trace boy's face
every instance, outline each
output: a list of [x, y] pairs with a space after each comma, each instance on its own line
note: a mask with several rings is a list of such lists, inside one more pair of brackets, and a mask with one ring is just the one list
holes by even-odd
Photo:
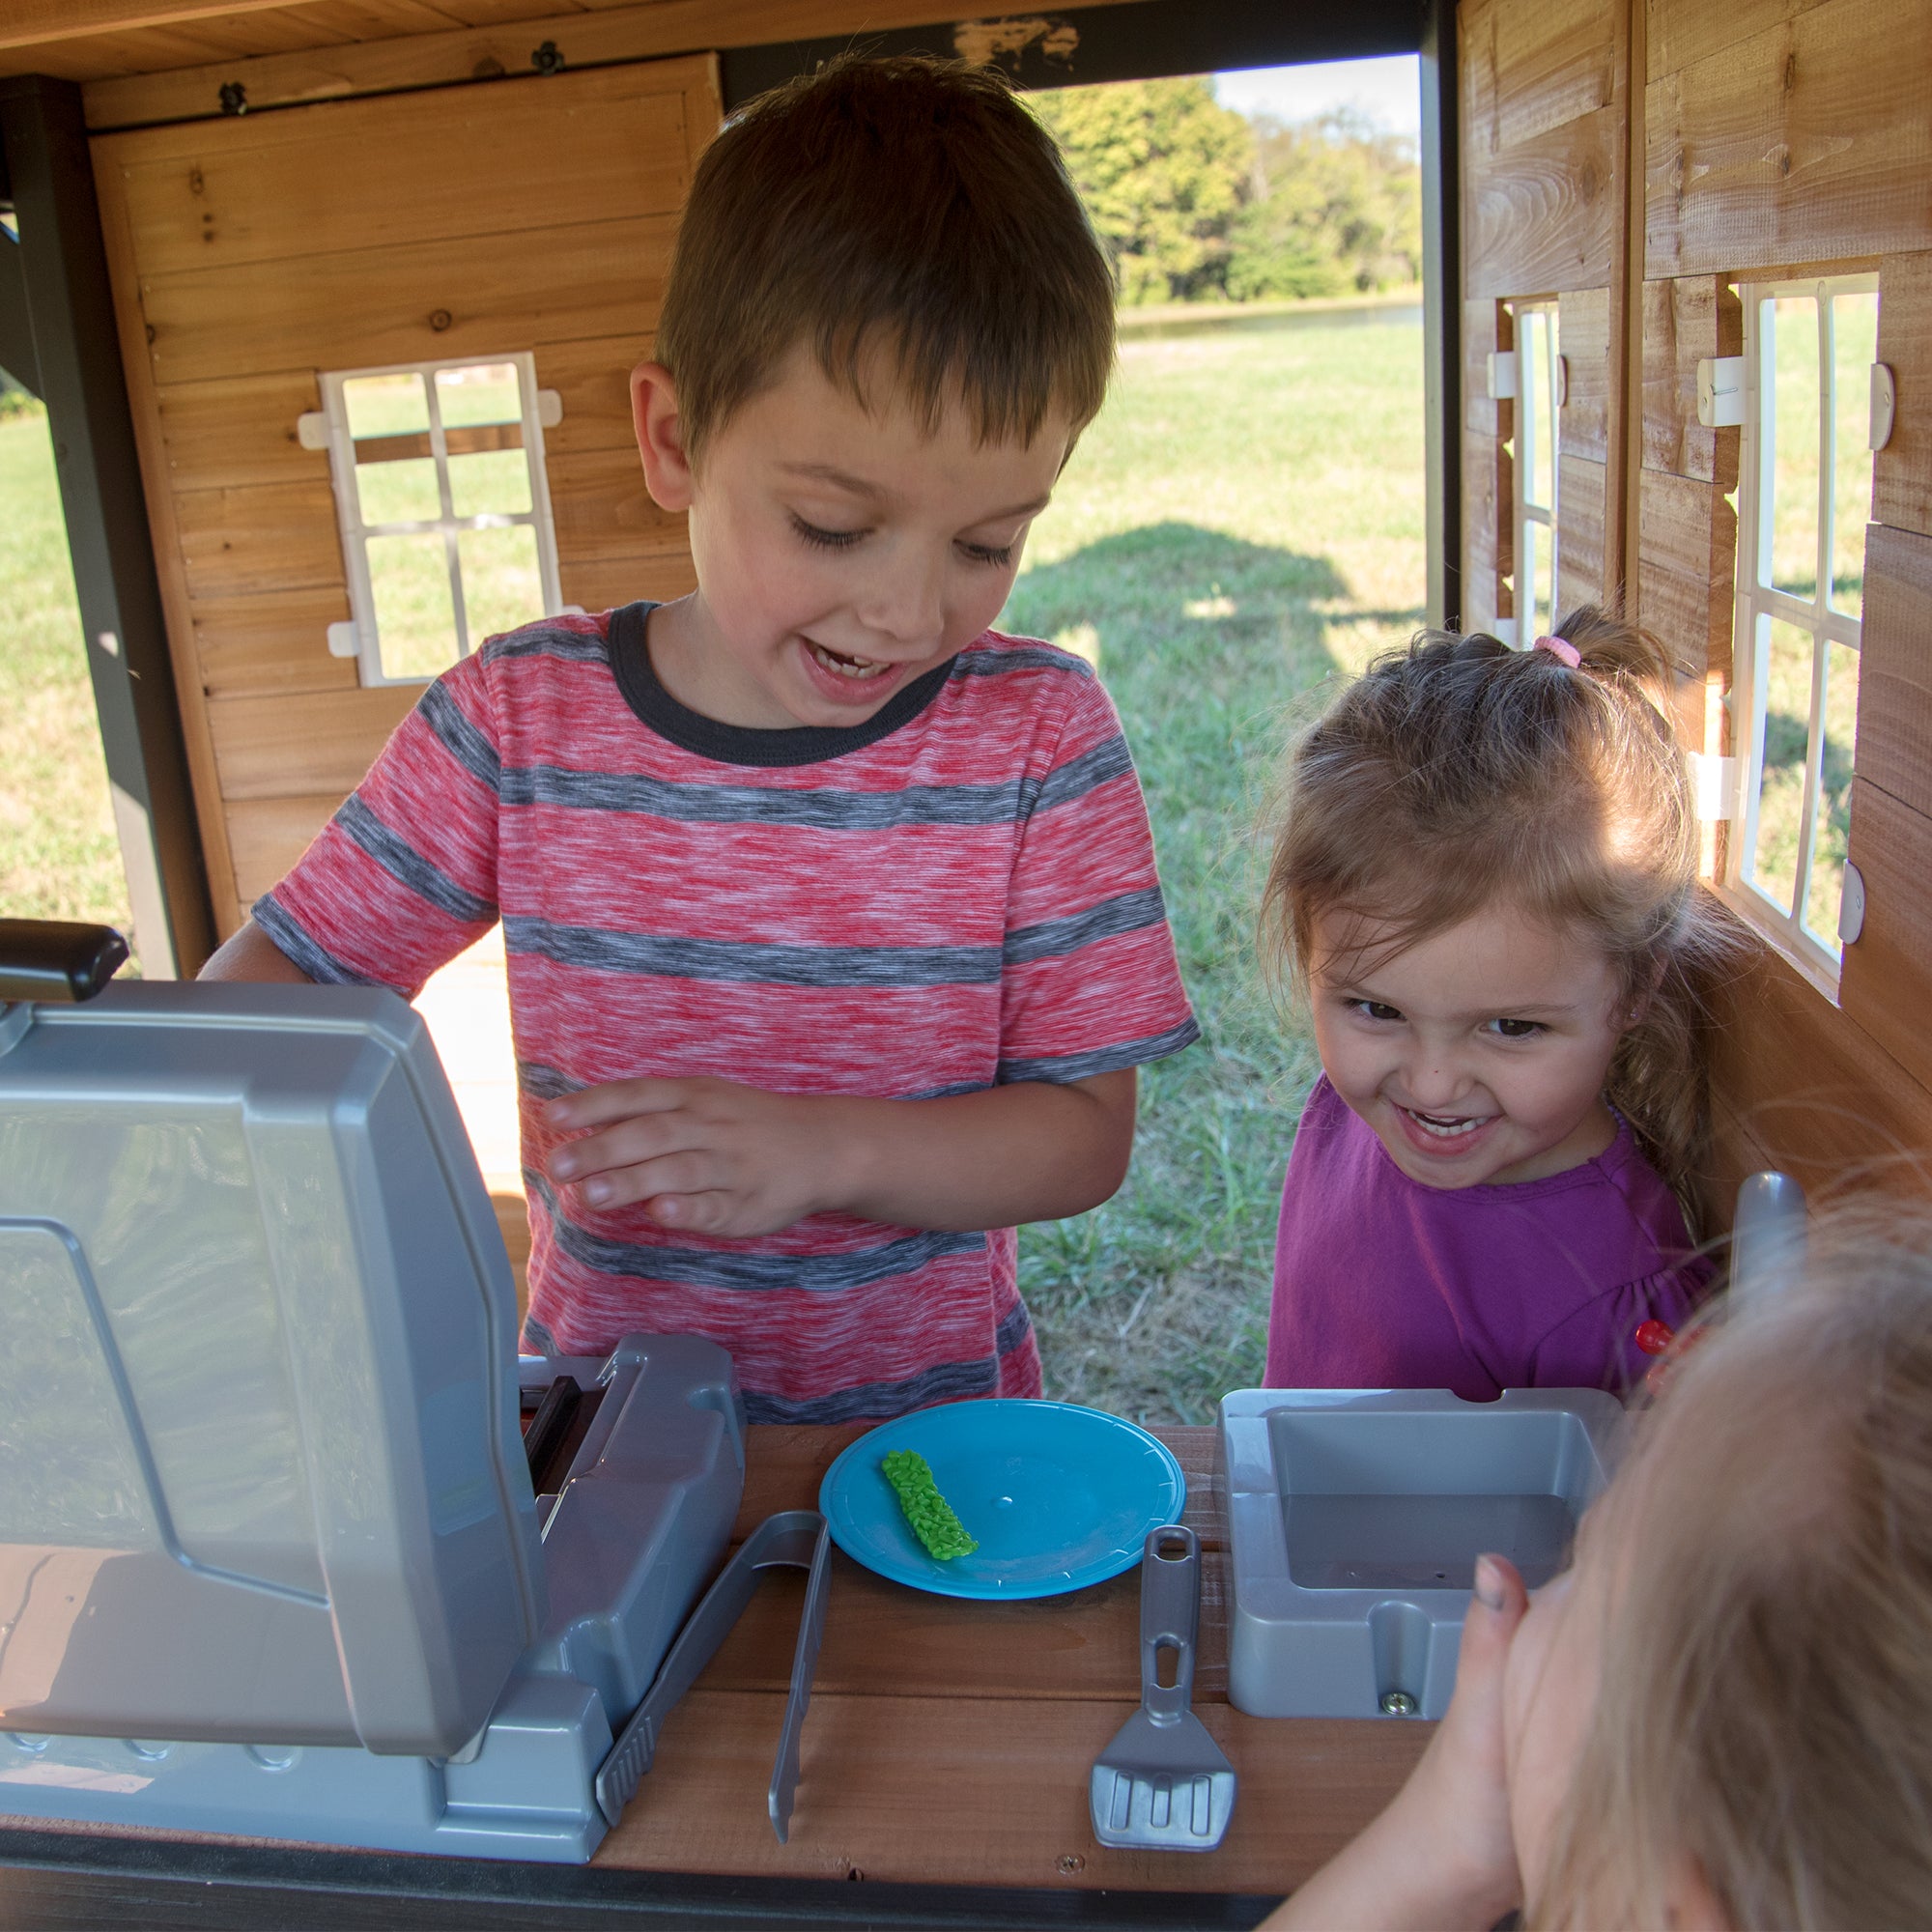
[[1071, 440], [1067, 422], [1052, 418], [1031, 443], [977, 443], [965, 409], [950, 405], [929, 437], [897, 394], [889, 363], [875, 359], [867, 385], [871, 411], [827, 378], [806, 347], [796, 347], [771, 383], [710, 435], [695, 469], [685, 458], [669, 375], [648, 363], [633, 377], [640, 446], [652, 495], [666, 509], [686, 509], [699, 589], [652, 617], [652, 664], [673, 697], [720, 723], [766, 728], [858, 725], [909, 682], [972, 642], [998, 615], [1016, 574], [1029, 525], [1045, 504]]

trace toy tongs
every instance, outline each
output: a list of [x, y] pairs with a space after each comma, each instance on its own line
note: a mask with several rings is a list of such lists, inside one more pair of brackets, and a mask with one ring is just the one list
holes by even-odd
[[768, 1795], [768, 1811], [779, 1841], [785, 1842], [799, 1776], [800, 1733], [809, 1703], [824, 1627], [830, 1577], [830, 1538], [825, 1517], [816, 1510], [781, 1511], [765, 1520], [731, 1557], [686, 1622], [644, 1698], [625, 1725], [596, 1776], [594, 1789], [599, 1807], [612, 1829], [652, 1763], [659, 1733], [669, 1712], [700, 1673], [738, 1620], [754, 1592], [761, 1571], [785, 1567], [806, 1568], [809, 1577], [780, 1743]]

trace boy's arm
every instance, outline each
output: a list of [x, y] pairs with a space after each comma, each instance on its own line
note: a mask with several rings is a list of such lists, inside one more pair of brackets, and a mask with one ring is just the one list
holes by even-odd
[[263, 928], [251, 918], [213, 954], [195, 977], [200, 980], [313, 983], [312, 980], [284, 953]]
[[1125, 1175], [1134, 1127], [1136, 1074], [1131, 1066], [1067, 1083], [1017, 1082], [972, 1094], [922, 1100], [779, 1094], [716, 1079], [645, 1079], [610, 1083], [551, 1103], [551, 1124], [580, 1136], [553, 1153], [548, 1171], [597, 1210], [641, 1203], [661, 1225], [738, 1237], [774, 1232], [814, 1212], [840, 1211], [897, 1226], [976, 1232], [1076, 1214], [1111, 1197]]

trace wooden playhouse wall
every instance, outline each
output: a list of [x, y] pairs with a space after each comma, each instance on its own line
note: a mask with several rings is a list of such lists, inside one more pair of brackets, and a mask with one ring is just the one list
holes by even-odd
[[696, 156], [721, 121], [715, 58], [699, 56], [325, 104], [96, 136], [96, 173], [199, 816], [220, 932], [231, 933], [361, 777], [420, 687], [361, 687], [355, 663], [328, 655], [327, 626], [350, 613], [327, 453], [299, 446], [298, 417], [320, 407], [320, 371], [532, 351], [538, 383], [560, 392], [564, 414], [544, 440], [564, 602], [594, 610], [637, 597], [680, 595], [692, 582], [682, 525], [650, 502], [631, 437], [626, 374], [648, 352], [672, 237]]
[[1869, 893], [1863, 935], [1847, 949], [1837, 1003], [1771, 952], [1725, 996], [1714, 1079], [1718, 1198], [1754, 1167], [1778, 1166], [1814, 1192], [1867, 1183], [1932, 1193], [1932, 8], [1912, 0], [1463, 0], [1460, 11], [1465, 358], [1463, 587], [1466, 625], [1509, 615], [1511, 404], [1488, 401], [1487, 353], [1510, 346], [1506, 299], [1557, 296], [1570, 398], [1561, 412], [1559, 511], [1564, 580], [1559, 600], [1616, 594], [1681, 657], [1681, 716], [1694, 745], [1727, 753], [1740, 430], [1700, 428], [1694, 408], [1697, 360], [1742, 352], [1739, 274], [1879, 271], [1879, 359], [1895, 370], [1898, 426], [1874, 462], [1850, 849]]
[[[1862, 1177], [1922, 1192], [1932, 1134], [1932, 8], [1908, 0], [1464, 0], [1459, 12], [1463, 338], [1463, 616], [1468, 626], [1510, 615], [1511, 405], [1487, 399], [1488, 353], [1510, 346], [1509, 301], [1554, 298], [1569, 378], [1559, 433], [1562, 602], [1622, 597], [1682, 658], [1682, 717], [1694, 743], [1727, 752], [1739, 432], [1699, 428], [1693, 404], [1697, 359], [1740, 350], [1739, 273], [1878, 270], [1882, 358], [1897, 372], [1898, 428], [1875, 466], [1851, 849], [1870, 893], [1866, 931], [1847, 954], [1838, 1004], [1772, 955], [1732, 991], [1715, 1078], [1719, 1191], [1754, 1165], [1780, 1165], [1817, 1188]], [[295, 431], [324, 370], [528, 349], [565, 413], [545, 440], [565, 600], [590, 608], [689, 584], [681, 526], [649, 504], [630, 443], [622, 372], [647, 350], [669, 242], [696, 154], [720, 119], [715, 63], [704, 57], [632, 63], [468, 88], [437, 65], [474, 56], [473, 33], [281, 58], [290, 99], [349, 90], [318, 105], [98, 133], [97, 173], [200, 818], [221, 931], [230, 932], [353, 785], [415, 695], [410, 687], [364, 689], [324, 637], [349, 611], [325, 454], [300, 448]], [[145, 120], [189, 111], [155, 90], [206, 82], [208, 71], [93, 83], [89, 113]], [[793, 31], [830, 0], [798, 0]]]

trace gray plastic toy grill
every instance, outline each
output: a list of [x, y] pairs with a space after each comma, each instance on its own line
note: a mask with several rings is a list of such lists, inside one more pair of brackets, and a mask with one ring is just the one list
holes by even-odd
[[1476, 1556], [1489, 1550], [1511, 1557], [1534, 1588], [1564, 1565], [1578, 1517], [1605, 1485], [1620, 1404], [1598, 1390], [1511, 1390], [1493, 1404], [1467, 1403], [1445, 1391], [1250, 1391], [1229, 1394], [1220, 1409], [1222, 1469], [1230, 1524], [1233, 1599], [1230, 1638], [1230, 1699], [1244, 1712], [1270, 1717], [1440, 1716], [1448, 1704]]
[[[744, 1487], [743, 1411], [725, 1351], [695, 1337], [629, 1337], [609, 1358], [518, 1362], [515, 1288], [491, 1204], [426, 1030], [394, 994], [364, 988], [132, 984], [73, 1004], [0, 1005], [0, 1812], [418, 1850], [586, 1859], [637, 1782], [672, 1692], [652, 1684], [691, 1606], [725, 1550]], [[565, 1435], [539, 1500], [519, 1422], [525, 1387], [598, 1397], [586, 1425]], [[681, 1644], [676, 1683], [689, 1682], [729, 1623], [716, 1615]], [[799, 1524], [758, 1563], [810, 1561], [810, 1524]], [[812, 1600], [821, 1618], [826, 1559], [820, 1536]], [[736, 1578], [717, 1602], [740, 1604], [751, 1583]], [[799, 1662], [809, 1687], [816, 1628]]]

